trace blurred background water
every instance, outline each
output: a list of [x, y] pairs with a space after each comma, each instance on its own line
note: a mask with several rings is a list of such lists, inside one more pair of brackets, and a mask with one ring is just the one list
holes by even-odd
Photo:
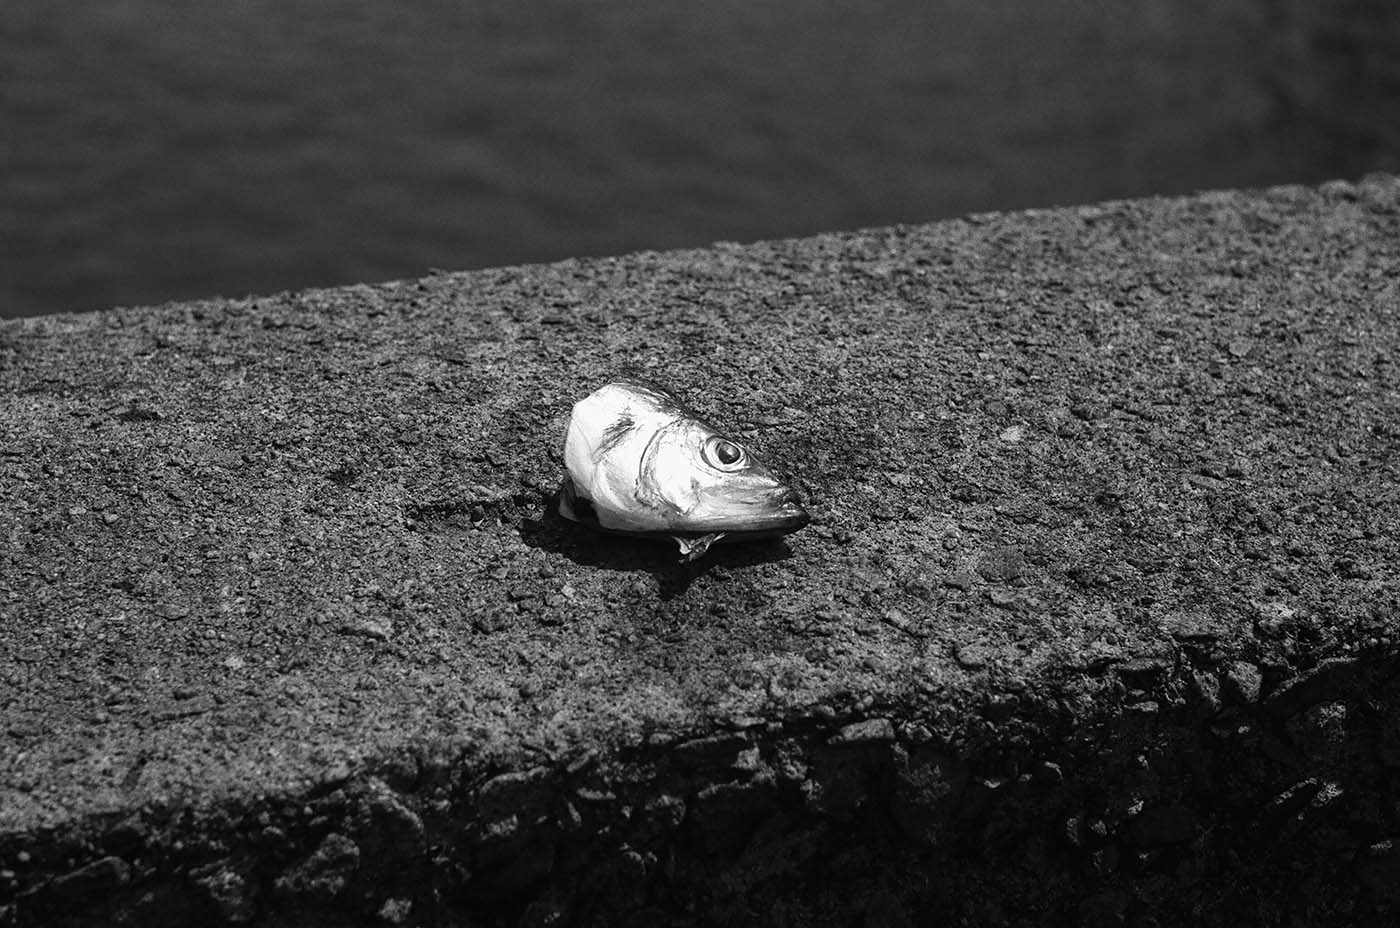
[[1075, 203], [1105, 198], [1326, 179], [1397, 166], [1400, 42], [1367, 38], [1376, 30], [1399, 34], [1391, 0], [1337, 0], [1329, 14], [1309, 0], [857, 0], [252, 0], [4, 0], [0, 5], [0, 315], [11, 316], [422, 275], [431, 267], [458, 269], [936, 219], [971, 211]]

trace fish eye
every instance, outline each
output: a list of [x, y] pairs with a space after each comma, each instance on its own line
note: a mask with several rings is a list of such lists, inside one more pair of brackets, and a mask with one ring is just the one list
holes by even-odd
[[703, 453], [706, 462], [719, 470], [728, 471], [738, 470], [743, 467], [745, 459], [745, 450], [736, 443], [719, 437], [713, 437], [704, 444]]

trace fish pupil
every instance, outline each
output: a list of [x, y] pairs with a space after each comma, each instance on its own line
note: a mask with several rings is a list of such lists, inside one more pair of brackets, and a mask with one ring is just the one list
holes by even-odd
[[715, 451], [718, 458], [723, 464], [728, 465], [733, 464], [738, 461], [740, 457], [740, 453], [737, 447], [730, 443], [726, 442], [721, 442], [716, 445]]

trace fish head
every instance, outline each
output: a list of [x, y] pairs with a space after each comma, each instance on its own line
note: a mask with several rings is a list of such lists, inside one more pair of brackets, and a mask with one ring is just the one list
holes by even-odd
[[730, 534], [781, 534], [802, 528], [811, 520], [795, 491], [740, 441], [722, 433], [695, 417], [683, 417], [658, 430], [643, 454], [638, 476], [637, 495], [640, 500], [666, 514], [669, 530], [681, 532], [720, 532]]
[[674, 534], [775, 535], [800, 529], [811, 520], [792, 488], [766, 467], [743, 443], [715, 428], [671, 394], [653, 384], [629, 379], [608, 383], [574, 405], [564, 448], [567, 477], [559, 505], [562, 516], [613, 531], [640, 534]]

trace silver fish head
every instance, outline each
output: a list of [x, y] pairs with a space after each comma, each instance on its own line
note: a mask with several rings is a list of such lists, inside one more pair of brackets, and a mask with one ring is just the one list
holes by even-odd
[[686, 552], [683, 536], [748, 537], [783, 534], [802, 528], [811, 520], [794, 489], [777, 476], [745, 444], [710, 425], [664, 389], [640, 381], [612, 381], [576, 404], [573, 409], [565, 445], [566, 484], [559, 509], [562, 515], [612, 531], [676, 536]]
[[697, 419], [682, 418], [659, 430], [644, 452], [639, 468], [637, 499], [669, 517], [668, 529], [691, 532], [753, 533], [780, 534], [804, 527], [810, 520], [795, 491], [768, 468], [744, 444]]

